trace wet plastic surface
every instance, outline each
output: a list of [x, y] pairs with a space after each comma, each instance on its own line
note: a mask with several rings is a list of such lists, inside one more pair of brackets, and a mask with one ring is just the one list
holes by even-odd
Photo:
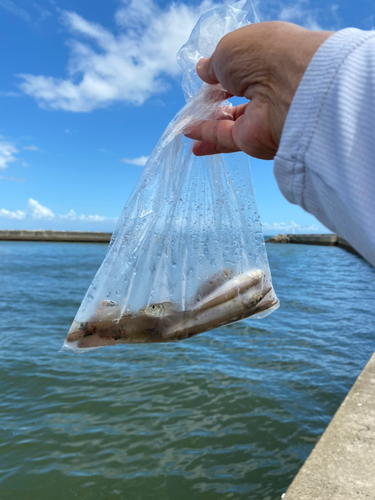
[[80, 349], [120, 343], [177, 341], [250, 316], [261, 317], [279, 306], [273, 289], [260, 220], [257, 208], [248, 158], [243, 154], [219, 155], [198, 158], [192, 155], [192, 141], [182, 134], [199, 121], [229, 115], [226, 91], [219, 85], [202, 85], [195, 71], [196, 61], [211, 54], [223, 35], [256, 20], [251, 3], [242, 1], [232, 6], [225, 6], [212, 10], [200, 18], [187, 43], [179, 52], [178, 59], [184, 71], [183, 88], [187, 102], [166, 129], [150, 157], [120, 217], [106, 256], [81, 305], [67, 337], [64, 346]]

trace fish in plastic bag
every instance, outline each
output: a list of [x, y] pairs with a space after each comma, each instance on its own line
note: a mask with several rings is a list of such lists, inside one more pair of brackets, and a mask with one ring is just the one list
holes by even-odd
[[216, 119], [228, 113], [227, 92], [219, 85], [202, 84], [195, 70], [197, 60], [211, 55], [220, 39], [227, 33], [257, 20], [251, 3], [243, 0], [233, 5], [227, 5], [214, 9], [202, 16], [193, 30], [187, 43], [179, 50], [178, 59], [184, 72], [183, 88], [187, 102], [166, 129], [151, 155], [119, 219], [111, 240], [107, 254], [84, 298], [66, 338], [64, 346], [79, 350], [121, 343], [170, 342], [179, 341], [209, 330], [252, 316], [258, 318], [266, 315], [280, 306], [272, 285], [260, 219], [258, 214], [248, 158], [242, 153], [197, 157], [192, 154], [192, 141], [182, 134], [202, 120]]

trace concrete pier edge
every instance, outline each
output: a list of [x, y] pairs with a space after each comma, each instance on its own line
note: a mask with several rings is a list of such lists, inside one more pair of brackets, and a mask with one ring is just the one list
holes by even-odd
[[[35, 241], [58, 242], [73, 242], [102, 243], [109, 243], [113, 233], [107, 232], [90, 232], [68, 231], [42, 230], [0, 230], [0, 241]], [[349, 243], [335, 234], [279, 234], [266, 240], [266, 242], [275, 243], [292, 243], [313, 245], [334, 246], [339, 246], [354, 253], [357, 253]]]
[[89, 232], [67, 231], [41, 230], [30, 231], [28, 230], [0, 230], [0, 241], [22, 241], [55, 242], [70, 242], [75, 243], [79, 242], [90, 243], [109, 243], [113, 233], [101, 232]]
[[358, 255], [358, 253], [346, 240], [335, 234], [280, 234], [271, 237], [265, 242], [274, 243], [283, 243], [304, 244], [309, 245], [332, 246], [338, 246], [346, 250]]
[[364, 500], [375, 499], [375, 352], [336, 413], [325, 431], [283, 497], [283, 500]]

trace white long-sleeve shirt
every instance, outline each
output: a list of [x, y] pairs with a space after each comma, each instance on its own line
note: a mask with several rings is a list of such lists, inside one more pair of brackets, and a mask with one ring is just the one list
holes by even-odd
[[292, 203], [299, 205], [308, 212], [314, 215], [328, 228], [349, 241], [356, 250], [375, 267], [375, 31], [367, 32], [351, 28], [336, 32], [318, 50], [309, 65], [298, 88], [286, 119], [278, 152], [275, 158], [274, 173], [280, 189], [285, 197]]

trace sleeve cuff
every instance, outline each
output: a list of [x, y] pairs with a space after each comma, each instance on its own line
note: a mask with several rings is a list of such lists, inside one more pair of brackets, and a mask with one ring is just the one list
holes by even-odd
[[368, 39], [374, 36], [373, 32], [362, 31], [354, 28], [349, 28], [340, 31], [328, 38], [318, 49], [308, 67], [301, 81], [293, 100], [285, 122], [279, 148], [274, 160], [274, 173], [280, 190], [287, 200], [293, 204], [297, 204], [306, 209], [303, 196], [305, 181], [305, 156], [310, 144], [316, 128], [329, 91], [340, 68], [349, 54], [359, 45]]

